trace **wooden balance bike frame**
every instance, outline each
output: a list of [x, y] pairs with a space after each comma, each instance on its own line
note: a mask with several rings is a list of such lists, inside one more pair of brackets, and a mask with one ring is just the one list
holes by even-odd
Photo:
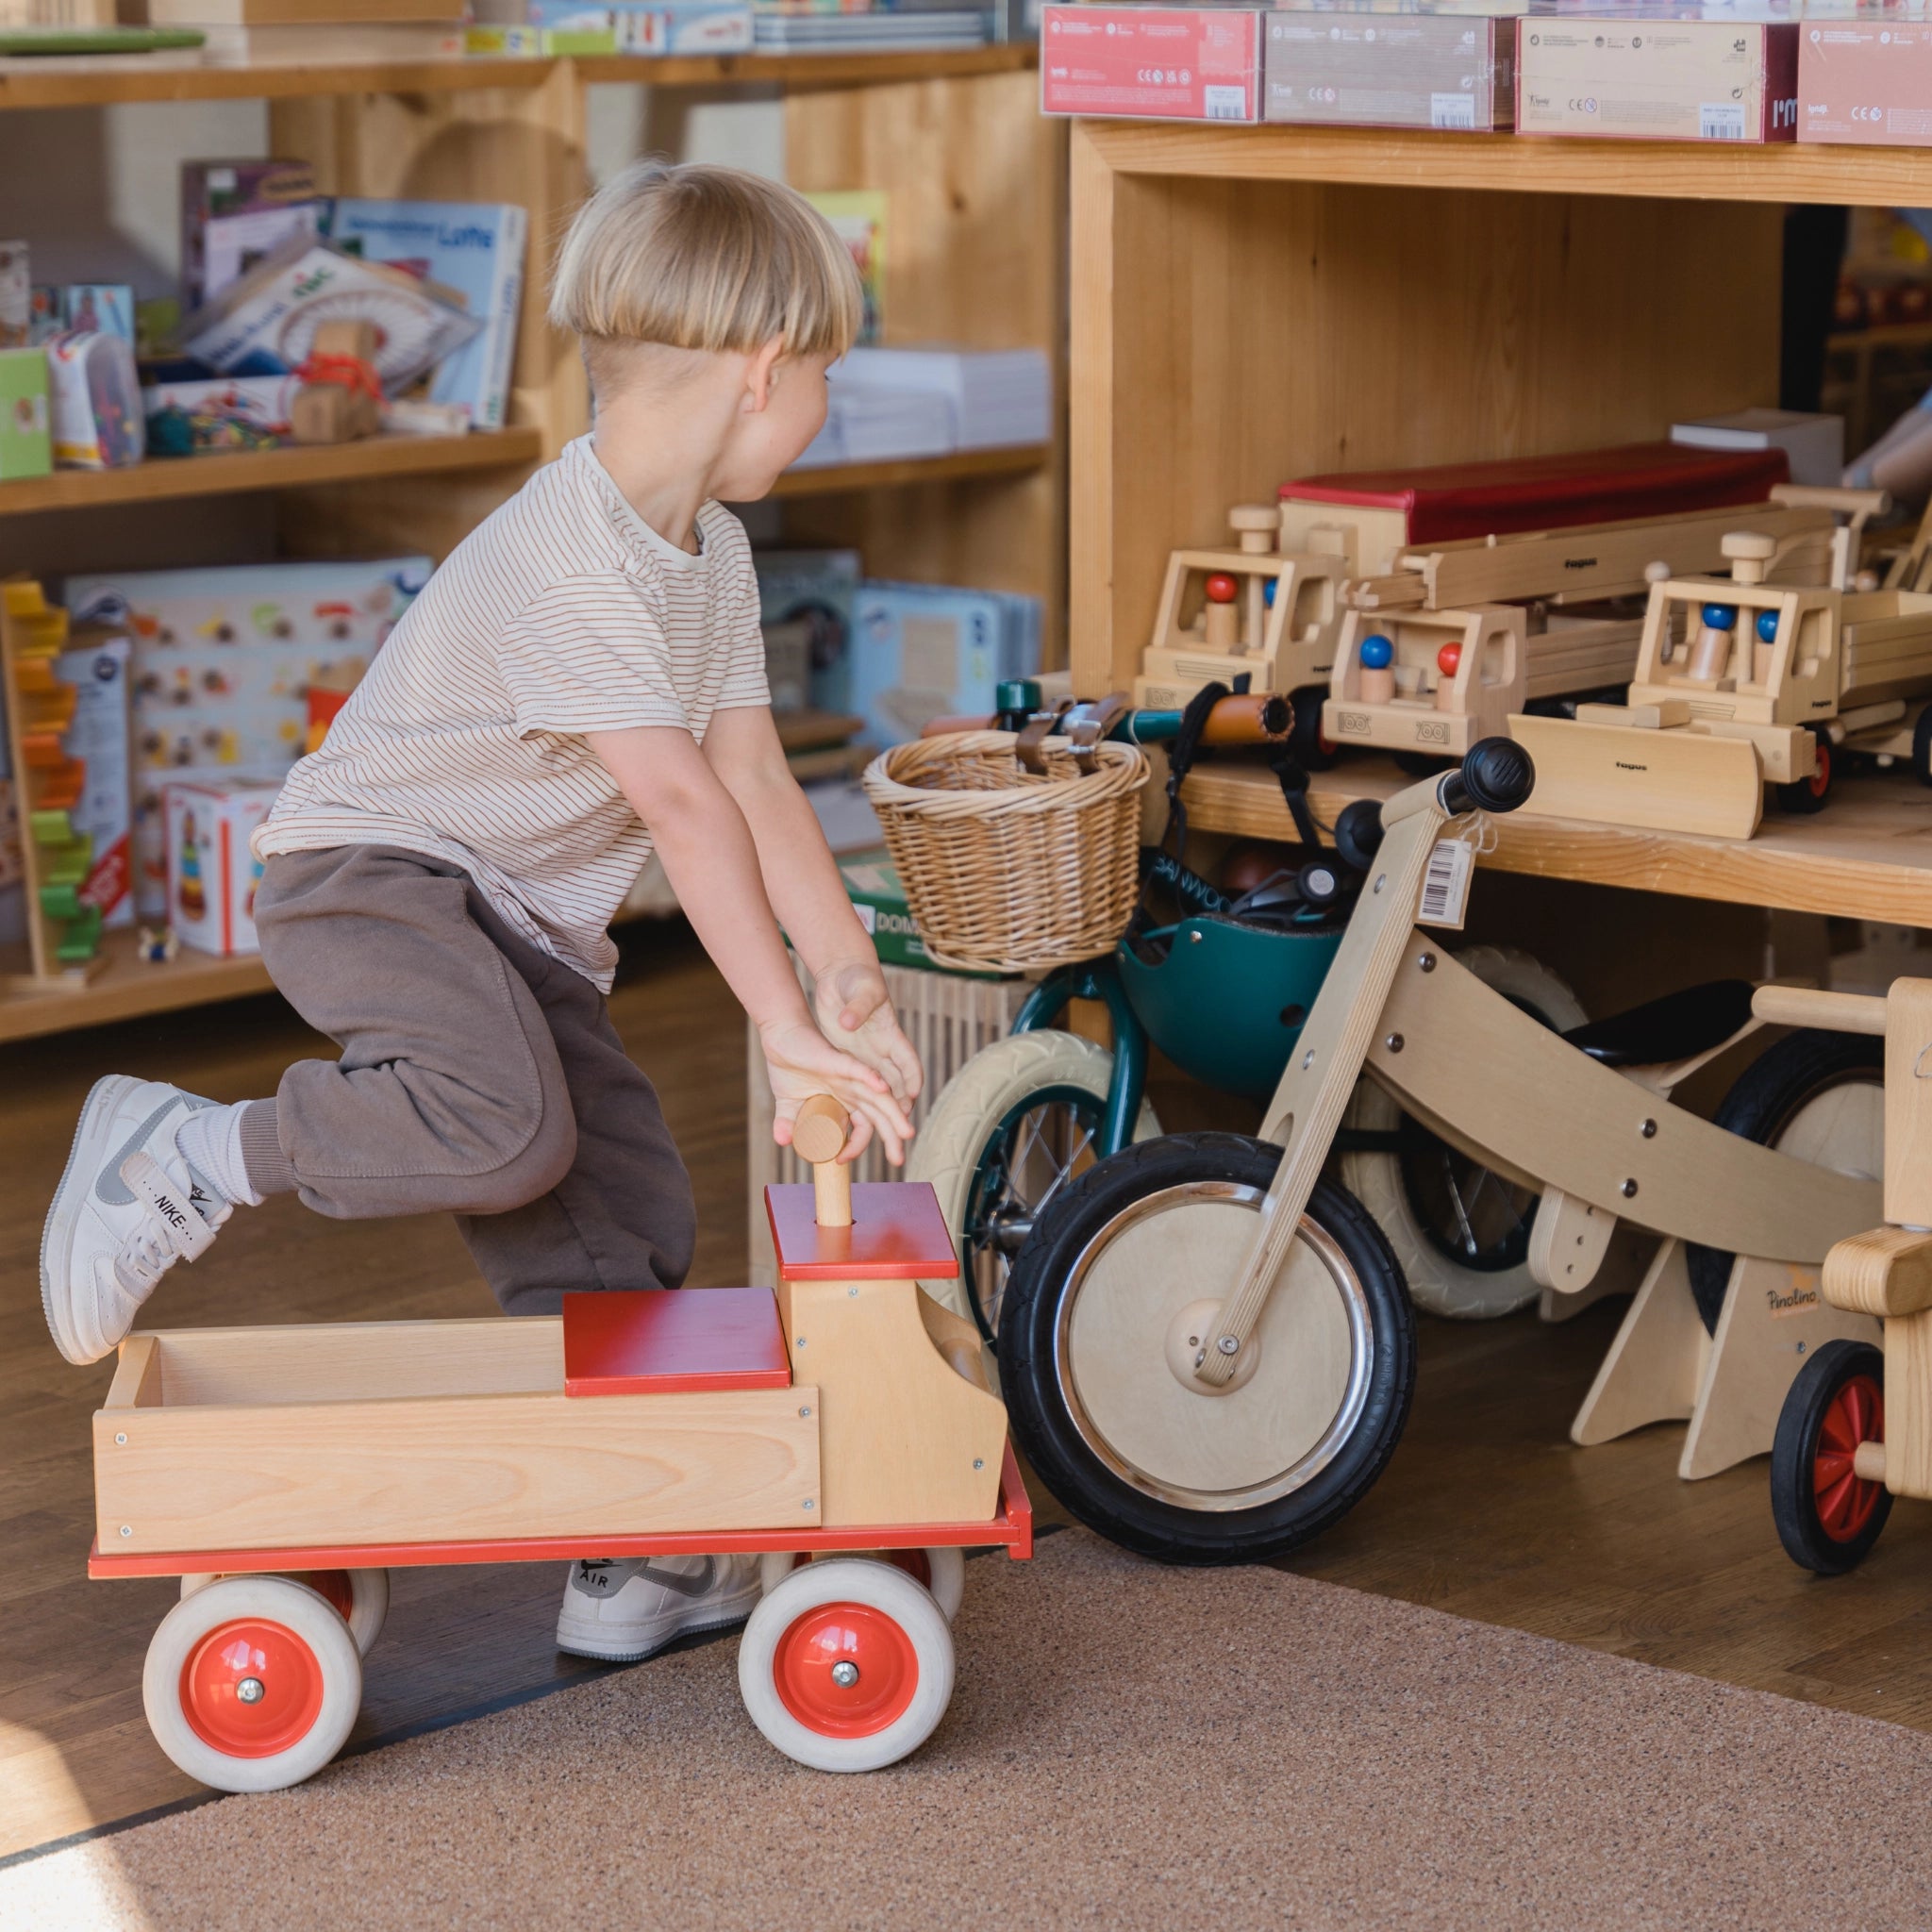
[[[1265, 1116], [1264, 1137], [1285, 1148], [1252, 1241], [1204, 1339], [1193, 1374], [1205, 1394], [1233, 1384], [1274, 1284], [1284, 1274], [1307, 1207], [1358, 1076], [1366, 1070], [1426, 1127], [1485, 1164], [1543, 1192], [1530, 1254], [1553, 1287], [1587, 1289], [1621, 1218], [1667, 1237], [1638, 1300], [1667, 1297], [1670, 1270], [1682, 1274], [1680, 1243], [1691, 1241], [1737, 1255], [1729, 1302], [1739, 1302], [1739, 1273], [1764, 1268], [1808, 1316], [1824, 1311], [1814, 1273], [1835, 1241], [1870, 1227], [1879, 1216], [1877, 1183], [1833, 1173], [1736, 1137], [1667, 1102], [1670, 1084], [1732, 1042], [1727, 1040], [1685, 1064], [1627, 1076], [1595, 1061], [1478, 980], [1415, 923], [1429, 864], [1447, 823], [1467, 810], [1513, 810], [1528, 794], [1535, 774], [1523, 748], [1494, 739], [1475, 747], [1462, 770], [1410, 787], [1382, 808], [1382, 840], [1340, 950]], [[1612, 1420], [1597, 1390], [1577, 1423], [1577, 1441], [1692, 1410], [1669, 1391], [1643, 1414], [1640, 1400]], [[1718, 1446], [1716, 1468], [1768, 1448], [1783, 1384]], [[1687, 1281], [1677, 1298], [1697, 1327]], [[1788, 1385], [1796, 1356], [1779, 1370]], [[1653, 1336], [1655, 1317], [1637, 1327]]]

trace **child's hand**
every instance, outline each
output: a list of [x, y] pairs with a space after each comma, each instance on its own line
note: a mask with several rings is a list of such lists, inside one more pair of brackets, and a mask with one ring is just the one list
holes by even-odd
[[774, 1140], [781, 1146], [791, 1144], [793, 1123], [800, 1104], [816, 1093], [830, 1092], [846, 1107], [852, 1117], [852, 1132], [839, 1159], [850, 1161], [862, 1152], [876, 1131], [891, 1163], [903, 1164], [906, 1141], [912, 1136], [911, 1122], [878, 1073], [831, 1044], [811, 1023], [801, 1020], [758, 1029], [775, 1103]]
[[814, 1012], [825, 1037], [883, 1075], [896, 1099], [908, 1105], [923, 1089], [923, 1071], [916, 1051], [900, 1027], [889, 999], [883, 974], [874, 961], [859, 960], [831, 968], [816, 976], [813, 996]]

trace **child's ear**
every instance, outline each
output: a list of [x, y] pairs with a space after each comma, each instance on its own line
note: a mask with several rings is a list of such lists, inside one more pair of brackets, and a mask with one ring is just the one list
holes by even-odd
[[774, 337], [751, 355], [746, 370], [746, 398], [751, 413], [760, 413], [768, 408], [776, 377], [777, 366], [785, 353], [783, 337]]

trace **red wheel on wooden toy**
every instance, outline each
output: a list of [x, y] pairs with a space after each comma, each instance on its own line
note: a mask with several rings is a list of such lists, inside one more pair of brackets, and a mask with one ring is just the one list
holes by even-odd
[[[389, 1572], [381, 1569], [323, 1571], [284, 1574], [316, 1591], [347, 1623], [359, 1655], [366, 1657], [385, 1624], [390, 1602]], [[219, 1572], [187, 1574], [181, 1578], [181, 1596], [185, 1600], [219, 1578]]]
[[158, 1629], [148, 1650], [142, 1698], [151, 1727], [164, 1753], [185, 1773], [222, 1790], [242, 1791], [278, 1790], [301, 1781], [331, 1760], [348, 1735], [360, 1703], [361, 1667], [354, 1639], [340, 1612], [316, 1590], [284, 1576], [235, 1575], [209, 1582], [175, 1605]]
[[[964, 1596], [964, 1553], [956, 1547], [937, 1546], [926, 1548], [885, 1549], [870, 1552], [827, 1552], [817, 1560], [831, 1558], [883, 1561], [900, 1569], [928, 1591], [950, 1624], [956, 1618]], [[815, 1559], [808, 1553], [770, 1552], [763, 1557], [761, 1566], [761, 1589], [767, 1595], [792, 1571]]]
[[877, 1769], [908, 1755], [930, 1735], [949, 1703], [954, 1674], [954, 1650], [945, 1619], [926, 1589], [891, 1563], [836, 1557], [795, 1569], [763, 1598], [748, 1624], [740, 1649], [740, 1684], [748, 1712], [766, 1739], [799, 1762], [830, 1772]]
[[1883, 1397], [1875, 1377], [1859, 1373], [1845, 1380], [1834, 1393], [1821, 1421], [1812, 1467], [1813, 1497], [1820, 1526], [1836, 1543], [1851, 1542], [1863, 1531], [1885, 1491], [1882, 1484], [1859, 1478], [1855, 1472], [1855, 1454], [1861, 1442], [1883, 1442]]
[[1892, 1496], [1882, 1482], [1858, 1475], [1855, 1460], [1861, 1445], [1884, 1442], [1883, 1355], [1874, 1344], [1837, 1337], [1817, 1348], [1794, 1379], [1782, 1406], [1774, 1438], [1770, 1474], [1774, 1520], [1783, 1547], [1793, 1561], [1823, 1575], [1840, 1574], [1857, 1566], [1874, 1546], [1889, 1515]]

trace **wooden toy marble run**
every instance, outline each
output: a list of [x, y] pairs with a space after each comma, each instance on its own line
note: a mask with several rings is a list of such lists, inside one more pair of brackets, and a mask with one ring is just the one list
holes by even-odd
[[1843, 562], [1825, 585], [1792, 582], [1787, 561], [1794, 539], [1754, 528], [1730, 531], [1722, 540], [1731, 576], [1672, 576], [1652, 585], [1636, 670], [1624, 705], [1579, 705], [1574, 720], [1510, 716], [1509, 732], [1531, 750], [1540, 775], [1531, 808], [1543, 815], [1733, 838], [1749, 838], [1760, 822], [1767, 784], [1789, 811], [1823, 809], [1840, 758], [1849, 752], [1909, 760], [1923, 782], [1932, 782], [1932, 594], [1897, 589], [1847, 589]]
[[35, 986], [91, 972], [98, 965], [101, 909], [81, 896], [93, 858], [89, 839], [75, 831], [70, 814], [81, 796], [86, 775], [84, 761], [69, 755], [63, 742], [76, 708], [77, 692], [55, 675], [54, 661], [68, 646], [68, 612], [47, 601], [39, 583], [19, 578], [0, 586], [0, 675], [5, 680], [5, 709], [25, 878], [30, 970], [23, 983]]
[[963, 1545], [1031, 1555], [1031, 1514], [972, 1324], [937, 1306], [916, 1283], [958, 1274], [954, 1247], [929, 1185], [850, 1182], [844, 1110], [824, 1096], [802, 1108], [792, 1145], [813, 1167], [813, 1183], [767, 1189], [779, 1288], [566, 1294], [559, 1318], [203, 1329], [130, 1335], [94, 1428], [97, 1523], [92, 1576], [181, 1575], [184, 1595], [156, 1631], [143, 1687], [150, 1726], [178, 1767], [220, 1790], [278, 1790], [320, 1770], [346, 1739], [360, 1697], [360, 1659], [381, 1624], [389, 1567], [722, 1552], [765, 1552], [764, 1592], [741, 1646], [740, 1681], [752, 1720], [782, 1752], [824, 1770], [874, 1769], [917, 1748], [943, 1714], [954, 1670], [947, 1619], [958, 1602]]

